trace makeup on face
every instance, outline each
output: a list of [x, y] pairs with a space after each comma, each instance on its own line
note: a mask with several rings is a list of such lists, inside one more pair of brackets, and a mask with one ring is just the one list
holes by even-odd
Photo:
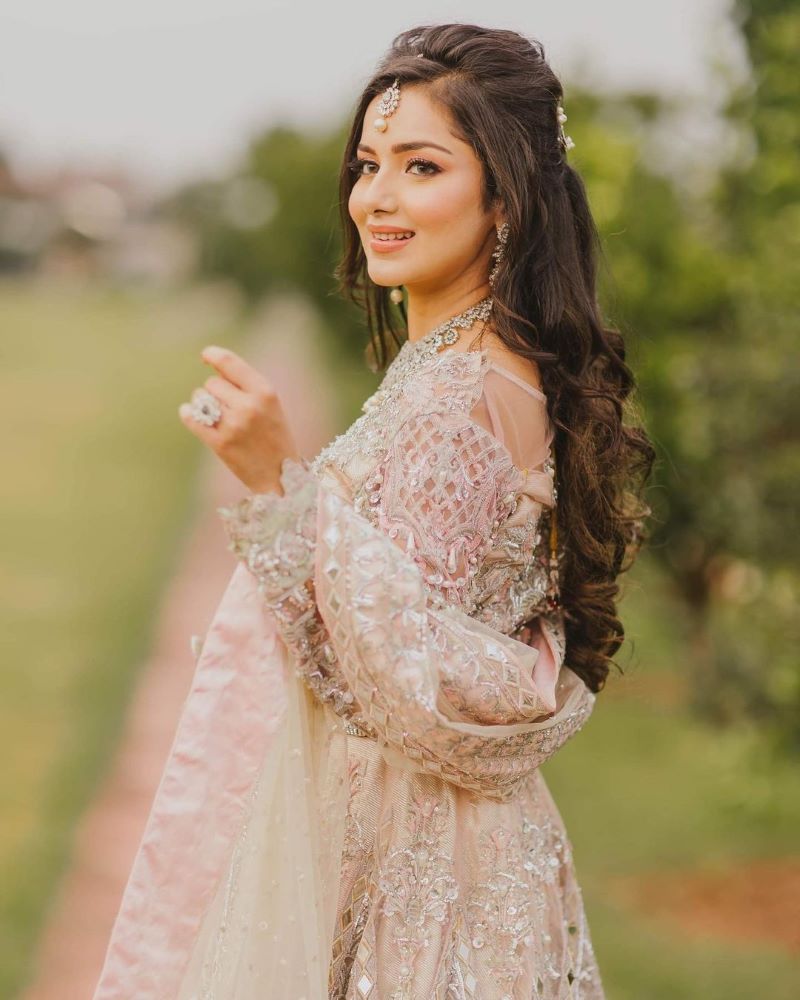
[[[394, 114], [388, 120], [388, 134], [379, 139], [371, 127], [377, 108], [367, 108], [361, 137], [347, 166], [355, 179], [349, 194], [349, 212], [359, 231], [362, 244], [377, 283], [409, 284], [425, 279], [425, 274], [451, 271], [461, 275], [474, 259], [477, 240], [483, 240], [485, 224], [478, 209], [483, 168], [469, 144], [457, 137], [446, 117], [423, 88], [409, 87]], [[418, 244], [412, 253], [407, 246], [416, 240]]]
[[377, 253], [388, 253], [400, 250], [414, 238], [414, 232], [400, 227], [393, 228], [389, 225], [368, 226], [371, 236], [368, 246]]

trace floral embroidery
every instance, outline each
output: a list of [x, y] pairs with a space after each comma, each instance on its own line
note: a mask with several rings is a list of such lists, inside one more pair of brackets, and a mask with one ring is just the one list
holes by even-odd
[[530, 948], [534, 940], [534, 921], [530, 911], [532, 897], [529, 883], [525, 875], [517, 837], [504, 827], [498, 827], [480, 836], [480, 851], [482, 878], [474, 887], [466, 903], [466, 912], [470, 930], [472, 948], [478, 951], [485, 948], [489, 953], [487, 965], [501, 992], [501, 1000], [512, 1000], [514, 987], [521, 971], [520, 944]]
[[453, 859], [441, 850], [440, 839], [446, 828], [445, 802], [428, 795], [418, 794], [413, 797], [406, 820], [410, 841], [390, 851], [382, 864], [378, 876], [378, 887], [383, 896], [378, 906], [382, 916], [399, 918], [393, 923], [393, 932], [400, 959], [398, 987], [387, 1000], [413, 1000], [414, 963], [420, 951], [429, 945], [430, 920], [443, 924], [449, 919], [452, 903], [458, 895], [457, 883], [453, 873]]
[[558, 834], [548, 816], [542, 824], [538, 824], [526, 817], [522, 820], [522, 832], [524, 859], [523, 866], [526, 871], [533, 874], [536, 879], [546, 884], [552, 884], [557, 881], [561, 867], [572, 859], [568, 843]]
[[[366, 520], [389, 535], [419, 566], [430, 610], [455, 607], [509, 636], [542, 605], [547, 581], [537, 514], [518, 524], [510, 523], [519, 503], [523, 478], [504, 446], [467, 416], [481, 394], [487, 360], [481, 353], [448, 353], [430, 358], [406, 343], [388, 370], [379, 390], [364, 404], [364, 415], [311, 461], [286, 459], [280, 477], [285, 494], [249, 495], [232, 508], [220, 508], [232, 550], [258, 578], [260, 591], [275, 617], [287, 648], [295, 655], [297, 673], [319, 699], [372, 735], [377, 734], [339, 668], [336, 653], [318, 613], [313, 577], [318, 491], [326, 473], [335, 468], [337, 481], [347, 480], [350, 467], [358, 465], [363, 472], [353, 484], [352, 505]], [[444, 693], [467, 718], [498, 723], [524, 717], [499, 681], [486, 676], [482, 714], [473, 716], [458, 694], [467, 674], [444, 677]], [[440, 644], [447, 631], [399, 606], [393, 613], [394, 623], [405, 633], [431, 626], [431, 643]], [[369, 624], [375, 644], [395, 642], [395, 632]], [[397, 414], [402, 403], [408, 414], [399, 433]], [[471, 655], [473, 660], [487, 651], [481, 648]], [[370, 457], [380, 460], [367, 472]]]

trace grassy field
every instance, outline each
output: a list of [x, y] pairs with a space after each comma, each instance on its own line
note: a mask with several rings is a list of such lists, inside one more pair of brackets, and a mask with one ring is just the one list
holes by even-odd
[[40, 285], [4, 284], [0, 286], [0, 322], [3, 350], [0, 390], [6, 406], [1, 519], [0, 624], [4, 638], [0, 708], [1, 800], [0, 849], [0, 997], [14, 996], [29, 960], [45, 907], [67, 856], [71, 832], [115, 745], [134, 676], [150, 644], [155, 611], [191, 520], [199, 446], [179, 421], [176, 407], [207, 372], [196, 356], [205, 343], [236, 338], [234, 299], [217, 289], [197, 289], [168, 296]]
[[[206, 342], [237, 343], [244, 334], [232, 299], [219, 288], [140, 294], [43, 286], [0, 285], [0, 317], [4, 356], [0, 382], [10, 419], [6, 424], [0, 582], [4, 644], [0, 730], [2, 756], [0, 848], [0, 996], [12, 997], [22, 980], [49, 899], [68, 854], [71, 833], [113, 750], [133, 681], [151, 643], [154, 614], [191, 523], [199, 448], [177, 419], [177, 405], [198, 382], [197, 350]], [[651, 567], [643, 560], [628, 585], [623, 614], [632, 643], [619, 658], [627, 674], [611, 679], [585, 729], [544, 770], [570, 832], [598, 958], [610, 1000], [788, 1000], [799, 995], [800, 958], [761, 943], [697, 936], [676, 922], [619, 901], [619, 879], [673, 871], [679, 880], [710, 866], [734, 866], [797, 852], [800, 782], [795, 767], [764, 762], [758, 734], [745, 727], [727, 733], [709, 729], [690, 717], [683, 706], [692, 671], [682, 648], [679, 608], [672, 606]]]

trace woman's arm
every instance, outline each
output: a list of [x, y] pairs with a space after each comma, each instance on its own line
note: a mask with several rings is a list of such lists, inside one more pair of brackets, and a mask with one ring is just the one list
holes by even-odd
[[229, 548], [248, 568], [258, 581], [258, 590], [275, 621], [282, 639], [294, 660], [297, 674], [307, 683], [320, 701], [330, 703], [338, 714], [352, 716], [355, 708], [353, 695], [333, 668], [336, 657], [316, 602], [313, 574], [318, 496], [317, 481], [309, 469], [310, 463], [303, 459], [286, 458], [281, 465], [280, 480], [282, 491], [249, 495], [231, 507], [218, 507], [229, 541]]

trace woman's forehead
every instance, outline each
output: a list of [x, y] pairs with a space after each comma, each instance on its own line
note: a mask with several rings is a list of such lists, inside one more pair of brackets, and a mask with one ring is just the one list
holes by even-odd
[[446, 110], [441, 104], [432, 100], [426, 93], [426, 88], [419, 85], [406, 86], [401, 83], [399, 105], [386, 120], [388, 127], [383, 133], [375, 129], [373, 123], [380, 116], [378, 107], [382, 99], [382, 93], [375, 96], [367, 107], [363, 120], [360, 141], [374, 148], [382, 148], [388, 152], [392, 144], [430, 140], [453, 150], [458, 140], [451, 130], [451, 122]]

